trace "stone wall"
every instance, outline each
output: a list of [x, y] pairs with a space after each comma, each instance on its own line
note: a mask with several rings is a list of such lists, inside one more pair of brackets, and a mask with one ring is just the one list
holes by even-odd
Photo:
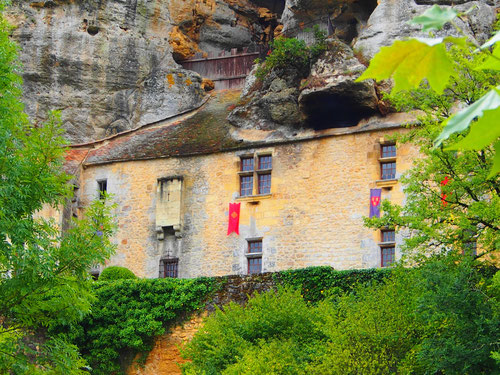
[[[377, 187], [380, 176], [380, 140], [393, 131], [388, 129], [362, 133], [337, 135], [313, 140], [214, 154], [86, 166], [81, 175], [81, 202], [84, 207], [97, 197], [97, 180], [107, 179], [108, 190], [117, 204], [116, 212], [118, 231], [115, 238], [119, 249], [109, 264], [125, 266], [141, 277], [157, 277], [160, 258], [165, 254], [167, 244], [173, 256], [179, 258], [179, 277], [214, 276], [247, 273], [247, 239], [263, 239], [263, 272], [328, 264], [336, 269], [368, 268], [380, 266], [380, 233], [363, 227], [363, 216], [368, 216], [370, 188]], [[174, 246], [158, 239], [155, 227], [156, 194], [158, 179], [170, 176], [183, 176], [182, 231]], [[240, 156], [272, 154], [273, 159], [271, 195], [239, 197], [239, 184]], [[232, 234], [227, 236], [229, 202], [241, 202], [240, 235]], [[398, 146], [397, 177], [410, 166], [417, 152], [408, 145]], [[396, 183], [383, 190], [382, 197], [401, 203], [404, 198], [401, 183]]]
[[179, 375], [182, 373], [179, 365], [187, 361], [182, 358], [179, 347], [190, 340], [203, 324], [204, 314], [194, 317], [187, 321], [171, 329], [168, 333], [157, 338], [153, 348], [149, 353], [143, 365], [136, 362], [129, 366], [126, 372], [127, 375]]

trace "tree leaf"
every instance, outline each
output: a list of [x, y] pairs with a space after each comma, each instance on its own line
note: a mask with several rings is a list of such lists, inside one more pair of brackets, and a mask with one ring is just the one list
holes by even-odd
[[435, 147], [437, 147], [453, 133], [462, 131], [466, 129], [474, 119], [482, 116], [484, 111], [495, 109], [500, 106], [500, 85], [496, 89], [491, 90], [474, 103], [461, 111], [455, 114], [443, 122], [444, 128], [440, 135], [434, 140]]
[[479, 150], [495, 142], [500, 136], [500, 127], [498, 124], [498, 120], [500, 117], [500, 108], [492, 110], [485, 110], [482, 117], [475, 123], [471, 125], [471, 129], [469, 134], [465, 138], [449, 147], [445, 150], [455, 150], [459, 149], [464, 150]]
[[494, 146], [495, 154], [493, 161], [493, 165], [488, 176], [488, 178], [493, 178], [496, 174], [500, 173], [500, 141], [497, 141]]
[[366, 71], [356, 80], [359, 81], [370, 78], [381, 80], [389, 78], [393, 76], [395, 83], [392, 94], [402, 90], [407, 90], [418, 87], [421, 81], [426, 77], [430, 85], [437, 93], [442, 93], [450, 77], [456, 74], [453, 68], [453, 64], [447, 55], [445, 44], [441, 40], [435, 44], [433, 40], [423, 42], [416, 39], [411, 39], [406, 41], [396, 41], [392, 46], [386, 47], [382, 47], [379, 52], [375, 55]]
[[494, 49], [491, 56], [490, 56], [480, 65], [475, 69], [477, 70], [484, 70], [488, 69], [493, 70], [500, 70], [500, 44], [494, 48]]
[[432, 30], [440, 30], [446, 23], [451, 21], [458, 15], [458, 11], [452, 8], [442, 8], [436, 5], [426, 10], [422, 15], [415, 17], [407, 23], [412, 24], [422, 25], [423, 27], [422, 31], [425, 32]]
[[480, 47], [480, 49], [484, 49], [489, 47], [500, 41], [500, 31], [499, 31], [491, 38]]

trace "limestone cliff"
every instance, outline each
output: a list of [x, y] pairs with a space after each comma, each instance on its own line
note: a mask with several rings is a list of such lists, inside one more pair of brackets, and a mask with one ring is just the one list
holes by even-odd
[[[411, 19], [435, 4], [450, 6], [453, 2], [461, 12], [471, 11], [456, 21], [466, 35], [480, 43], [485, 41], [491, 33], [499, 5], [498, 0], [466, 1], [430, 0], [286, 0], [282, 18], [284, 35], [298, 37], [310, 44], [314, 42], [312, 31], [307, 29], [316, 24], [330, 36], [328, 51], [312, 66], [307, 77], [301, 76], [302, 72], [295, 72], [291, 69], [272, 71], [259, 81], [251, 74], [247, 79], [246, 86], [240, 101], [229, 116], [230, 123], [241, 128], [278, 129], [287, 135], [303, 128], [321, 129], [335, 127], [356, 126], [359, 121], [376, 114], [385, 114], [387, 107], [381, 100], [377, 87], [370, 82], [359, 83], [354, 81], [363, 73], [368, 62], [381, 47], [389, 45], [397, 39], [413, 36], [428, 36], [421, 32], [421, 27], [407, 24]], [[458, 30], [447, 24], [444, 29], [438, 32], [438, 36], [451, 35], [458, 36]]]
[[36, 121], [43, 119], [49, 109], [60, 109], [69, 140], [76, 142], [87, 141], [132, 128], [142, 124], [157, 121], [199, 105], [204, 95], [200, 87], [201, 79], [196, 73], [180, 70], [172, 57], [172, 50], [168, 42], [171, 23], [166, 0], [149, 1], [145, 0], [87, 0], [83, 1], [63, 0], [37, 2], [20, 0], [14, 0], [7, 16], [16, 27], [13, 35], [22, 48], [20, 56], [24, 67], [24, 98], [27, 113]]
[[[329, 95], [333, 95], [337, 104], [347, 102], [351, 112], [366, 115], [378, 109], [373, 85], [351, 86], [356, 74], [364, 69], [356, 58], [369, 59], [381, 46], [389, 44], [397, 38], [414, 34], [418, 31], [405, 23], [417, 13], [435, 3], [449, 5], [449, 0], [57, 0], [36, 1], [13, 0], [6, 16], [15, 26], [13, 36], [21, 46], [20, 56], [24, 67], [24, 98], [27, 113], [35, 121], [43, 121], [49, 109], [61, 110], [67, 138], [73, 143], [86, 142], [168, 118], [200, 106], [205, 96], [201, 76], [194, 72], [183, 69], [176, 62], [193, 56], [254, 46], [266, 47], [271, 39], [282, 33], [307, 40], [311, 37], [306, 28], [318, 24], [343, 46], [339, 56], [328, 54], [319, 61], [305, 81], [292, 77], [276, 82], [270, 76], [260, 94], [252, 93], [252, 98], [243, 98], [246, 108], [237, 107], [233, 117], [235, 125], [243, 127], [301, 127], [312, 114], [325, 114], [332, 101]], [[464, 9], [476, 4], [476, 8], [461, 22], [467, 34], [481, 41], [487, 36], [495, 17], [496, 0], [462, 1], [452, 1]], [[443, 33], [453, 33], [450, 28]], [[247, 86], [252, 86], [251, 76]]]

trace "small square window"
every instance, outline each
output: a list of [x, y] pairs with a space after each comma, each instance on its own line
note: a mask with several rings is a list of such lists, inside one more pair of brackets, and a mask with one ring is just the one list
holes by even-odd
[[249, 196], [253, 194], [253, 176], [240, 176], [240, 196]]
[[178, 276], [178, 258], [169, 258], [165, 259], [161, 259], [160, 262], [159, 277], [162, 278], [177, 278]]
[[389, 162], [387, 163], [381, 163], [381, 178], [382, 180], [386, 180], [395, 179], [396, 177], [396, 163], [394, 162]]
[[395, 242], [395, 231], [393, 230], [382, 230], [382, 242], [386, 243], [387, 242]]
[[107, 180], [98, 180], [97, 183], [98, 185], [99, 199], [104, 199], [107, 192]]
[[270, 172], [265, 174], [259, 174], [258, 177], [258, 193], [261, 194], [270, 194], [271, 188], [271, 176]]
[[267, 155], [265, 156], [260, 156], [259, 159], [259, 170], [272, 169], [272, 157], [271, 155]]
[[259, 240], [255, 241], [249, 241], [248, 244], [248, 252], [249, 254], [256, 253], [262, 253], [262, 240]]
[[249, 258], [248, 261], [248, 274], [257, 274], [262, 272], [262, 257], [256, 257], [254, 258]]
[[248, 157], [246, 158], [241, 158], [241, 171], [253, 171], [254, 169], [254, 158], [252, 157]]
[[394, 263], [395, 259], [395, 248], [394, 246], [390, 246], [388, 247], [382, 247], [381, 250], [381, 266], [384, 267], [388, 267], [392, 265]]
[[382, 145], [381, 148], [381, 157], [383, 158], [396, 157], [396, 148], [395, 144], [390, 144], [392, 145], [386, 144], [388, 145]]

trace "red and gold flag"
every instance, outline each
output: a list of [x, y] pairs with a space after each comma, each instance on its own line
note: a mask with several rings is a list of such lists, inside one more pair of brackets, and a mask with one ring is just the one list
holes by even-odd
[[241, 203], [229, 203], [229, 218], [227, 235], [229, 235], [233, 232], [235, 232], [238, 236], [239, 234], [239, 229], [240, 209]]

